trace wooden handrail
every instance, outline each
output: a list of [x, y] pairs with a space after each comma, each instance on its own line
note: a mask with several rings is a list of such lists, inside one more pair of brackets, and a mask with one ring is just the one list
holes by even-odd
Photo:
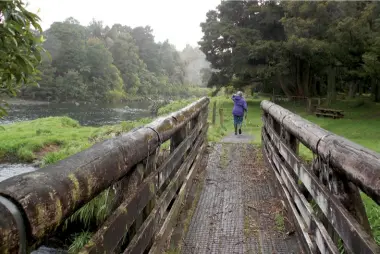
[[[158, 119], [151, 123], [136, 130], [108, 140], [98, 143], [86, 150], [54, 164], [30, 173], [22, 174], [6, 180], [0, 183], [0, 195], [13, 202], [19, 209], [23, 216], [27, 231], [29, 245], [36, 243], [49, 236], [71, 215], [103, 191], [113, 185], [135, 175], [140, 184], [132, 183], [137, 188], [143, 190], [142, 179], [148, 179], [147, 191], [154, 191], [162, 186], [164, 180], [169, 180], [170, 172], [162, 169], [156, 169], [151, 160], [162, 143], [170, 139], [172, 156], [168, 158], [165, 165], [171, 165], [172, 171], [177, 171], [184, 162], [190, 163], [186, 169], [187, 171], [196, 157], [188, 157], [189, 150], [202, 148], [207, 129], [207, 118], [209, 98], [205, 97], [178, 111]], [[0, 204], [0, 253], [16, 251], [19, 245], [18, 229], [11, 213]], [[144, 170], [137, 168], [138, 164], [143, 164]], [[126, 206], [131, 202], [130, 197], [126, 201]], [[149, 166], [151, 171], [143, 172]], [[197, 139], [197, 146], [192, 146]], [[137, 215], [142, 211], [136, 210]], [[180, 188], [182, 182], [178, 182]]]
[[[380, 154], [365, 148], [344, 138], [327, 131], [291, 112], [269, 101], [262, 101], [261, 106], [264, 112], [263, 117], [264, 126], [262, 133], [263, 151], [278, 180], [288, 204], [289, 209], [293, 214], [305, 247], [310, 253], [314, 253], [317, 249], [322, 253], [338, 253], [339, 241], [342, 240], [345, 249], [352, 253], [380, 253], [380, 249], [373, 239], [367, 216], [358, 188], [364, 192], [378, 204], [380, 203]], [[298, 155], [298, 147], [299, 141], [313, 152], [314, 158], [311, 165], [307, 165]], [[310, 205], [312, 200], [318, 206], [317, 210]]]
[[363, 147], [331, 132], [327, 131], [295, 114], [269, 101], [263, 101], [261, 104], [262, 109], [277, 121], [282, 126], [316, 154], [322, 156], [324, 160], [329, 160], [332, 166], [360, 188], [364, 192], [380, 205], [380, 154]]

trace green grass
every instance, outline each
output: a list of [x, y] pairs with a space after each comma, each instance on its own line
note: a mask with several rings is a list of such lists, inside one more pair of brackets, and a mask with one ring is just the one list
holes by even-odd
[[177, 111], [185, 107], [198, 99], [195, 98], [194, 99], [180, 100], [174, 101], [160, 108], [159, 107], [158, 114], [159, 116], [169, 114], [173, 112]]
[[42, 166], [54, 163], [65, 158], [88, 148], [95, 143], [100, 141], [130, 130], [136, 127], [144, 124], [150, 122], [150, 119], [144, 119], [137, 121], [123, 122], [118, 125], [98, 127], [88, 127], [82, 126], [76, 121], [67, 117], [49, 117], [7, 125], [3, 125], [0, 129], [0, 162], [32, 162], [38, 160]]
[[79, 252], [86, 244], [91, 238], [92, 237], [92, 233], [90, 232], [84, 231], [80, 233], [78, 233], [73, 235], [72, 239], [73, 243], [70, 245], [69, 250], [68, 250], [70, 254], [74, 254]]

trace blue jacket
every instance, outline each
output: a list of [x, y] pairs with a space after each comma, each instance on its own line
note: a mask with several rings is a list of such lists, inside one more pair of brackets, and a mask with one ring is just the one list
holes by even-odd
[[244, 111], [247, 111], [247, 104], [243, 97], [238, 96], [233, 94], [232, 99], [234, 102], [234, 107], [232, 113], [233, 115], [240, 116], [244, 116]]

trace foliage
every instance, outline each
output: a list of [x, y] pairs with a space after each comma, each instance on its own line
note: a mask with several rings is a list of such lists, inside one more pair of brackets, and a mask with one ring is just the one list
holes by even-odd
[[[201, 74], [199, 68], [189, 70], [188, 66], [193, 66], [203, 61], [203, 68], [207, 67], [204, 54], [200, 50], [193, 49], [182, 52], [178, 52], [173, 45], [166, 41], [159, 43], [155, 43], [152, 29], [148, 26], [133, 28], [119, 24], [115, 24], [111, 27], [104, 27], [102, 23], [94, 20], [87, 26], [83, 26], [73, 18], [69, 18], [62, 22], [54, 22], [49, 29], [43, 32], [46, 40], [43, 46], [51, 55], [51, 59], [45, 54], [42, 58], [42, 63], [38, 68], [41, 73], [41, 81], [39, 87], [24, 86], [19, 95], [21, 98], [55, 101], [63, 101], [116, 102], [141, 96], [154, 98], [163, 97], [186, 97], [193, 94], [197, 95], [198, 90], [191, 87], [201, 85], [200, 78]], [[196, 81], [189, 79], [186, 72], [191, 72]]]
[[92, 233], [87, 231], [83, 231], [83, 232], [75, 234], [72, 238], [73, 242], [70, 246], [68, 251], [72, 254], [79, 253], [79, 252], [86, 244], [91, 238], [92, 237]]
[[[38, 36], [34, 30], [41, 31], [39, 24], [39, 17], [25, 9], [25, 4], [19, 0], [12, 1], [0, 1], [0, 88], [0, 95], [15, 96], [21, 84], [32, 84], [37, 85], [38, 70], [34, 67], [39, 63], [41, 59], [40, 53], [42, 50], [41, 44], [43, 40], [42, 36]], [[0, 117], [6, 113], [3, 109], [3, 105], [0, 105]]]
[[250, 86], [259, 88], [263, 92], [280, 93], [290, 96], [327, 96], [329, 104], [335, 101], [339, 91], [345, 93], [351, 98], [369, 91], [374, 101], [380, 101], [379, 64], [380, 22], [380, 2], [324, 1], [223, 1], [215, 10], [209, 11], [206, 16], [206, 21], [201, 24], [204, 35], [199, 44], [214, 70], [208, 83], [209, 86], [226, 86], [231, 85], [235, 87]]

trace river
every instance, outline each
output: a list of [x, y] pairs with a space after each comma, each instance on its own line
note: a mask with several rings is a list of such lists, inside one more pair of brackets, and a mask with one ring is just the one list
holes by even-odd
[[146, 101], [140, 102], [133, 102], [121, 104], [81, 104], [57, 103], [42, 104], [32, 103], [12, 104], [8, 110], [8, 116], [7, 116], [0, 120], [0, 125], [4, 124], [8, 124], [21, 121], [33, 120], [39, 118], [53, 116], [67, 116], [79, 121], [80, 125], [91, 126], [96, 126], [116, 124], [122, 121], [131, 120], [136, 120], [141, 118], [150, 116], [149, 106], [152, 102]]

